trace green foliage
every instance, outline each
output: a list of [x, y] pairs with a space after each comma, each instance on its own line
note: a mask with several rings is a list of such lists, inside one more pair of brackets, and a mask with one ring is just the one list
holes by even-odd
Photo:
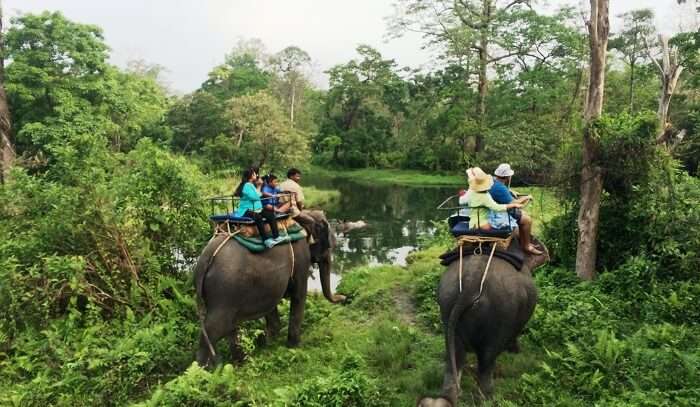
[[[236, 152], [240, 163], [244, 165], [253, 165], [281, 170], [303, 162], [308, 155], [308, 148], [307, 141], [304, 136], [291, 127], [279, 104], [273, 97], [266, 93], [262, 92], [234, 98], [229, 101], [228, 117], [233, 126], [232, 133], [236, 135], [230, 142], [235, 143], [238, 148]], [[240, 160], [253, 160], [247, 162]]]
[[195, 406], [199, 407], [210, 406], [214, 407], [235, 406], [249, 406], [250, 402], [240, 390], [241, 380], [235, 374], [233, 366], [229, 364], [211, 373], [193, 363], [184, 373], [154, 392], [148, 401], [134, 405], [143, 407], [168, 406]]
[[[153, 306], [152, 294], [147, 285], [156, 281], [161, 272], [177, 273], [179, 261], [193, 258], [207, 237], [207, 226], [199, 192], [201, 179], [195, 168], [145, 140], [126, 156], [105, 156], [105, 161], [87, 169], [73, 155], [68, 155], [45, 176], [31, 176], [17, 170], [12, 181], [0, 190], [0, 229], [5, 236], [14, 236], [0, 242], [0, 257], [8, 260], [8, 266], [0, 270], [3, 280], [13, 283], [11, 293], [2, 299], [2, 322], [10, 321], [15, 328], [6, 332], [13, 336], [17, 327], [47, 324], [47, 318], [64, 314], [69, 307], [83, 309], [86, 301], [99, 307], [108, 315], [118, 313], [127, 304], [134, 307]], [[56, 167], [62, 168], [60, 179], [67, 183], [52, 179]], [[31, 312], [19, 312], [24, 308]]]
[[[518, 393], [523, 403], [538, 405], [588, 405], [595, 403], [602, 405], [693, 405], [697, 403], [700, 392], [695, 376], [700, 368], [700, 355], [697, 351], [698, 333], [694, 297], [681, 294], [685, 289], [673, 284], [650, 283], [643, 287], [638, 286], [647, 278], [634, 278], [634, 274], [649, 273], [654, 266], [644, 259], [635, 259], [618, 271], [601, 276], [600, 284], [579, 283], [567, 270], [546, 270], [537, 278], [541, 296], [536, 316], [528, 327], [528, 335], [547, 350], [546, 354], [535, 371], [526, 373]], [[673, 319], [650, 310], [668, 309], [669, 300], [688, 312], [680, 313]]]
[[[698, 181], [677, 168], [677, 163], [666, 154], [658, 149], [655, 143], [655, 117], [650, 114], [631, 116], [624, 114], [614, 117], [604, 116], [592, 128], [600, 142], [600, 164], [604, 170], [603, 182], [605, 191], [601, 205], [599, 236], [615, 236], [615, 239], [601, 238], [598, 245], [598, 260], [600, 269], [615, 269], [631, 256], [644, 255], [657, 264], [664, 274], [658, 277], [667, 280], [692, 278], [699, 266], [697, 254], [700, 250], [699, 232], [697, 228], [699, 212]], [[551, 227], [547, 229], [547, 240], [556, 247], [556, 256], [565, 264], [571, 265], [575, 254], [578, 171], [575, 160], [570, 160], [564, 176], [569, 193], [569, 203], [565, 205], [565, 214], [553, 221]]]
[[163, 127], [163, 117], [169, 103], [164, 92], [153, 78], [135, 73], [120, 72], [107, 63], [107, 50], [100, 28], [72, 22], [59, 13], [45, 12], [39, 15], [27, 14], [13, 19], [5, 39], [7, 56], [11, 61], [6, 70], [5, 84], [11, 108], [17, 151], [30, 159], [33, 165], [42, 168], [61, 161], [64, 154], [82, 154], [87, 166], [93, 163], [86, 159], [94, 153], [92, 146], [110, 144], [113, 149], [125, 151], [134, 147], [139, 138], [148, 137], [161, 140], [168, 137], [168, 130]]
[[291, 405], [309, 407], [313, 407], [374, 406], [382, 406], [386, 404], [381, 397], [377, 383], [364, 375], [361, 371], [365, 362], [359, 355], [349, 354], [342, 361], [340, 371], [332, 374], [305, 381], [297, 391], [297, 394]]

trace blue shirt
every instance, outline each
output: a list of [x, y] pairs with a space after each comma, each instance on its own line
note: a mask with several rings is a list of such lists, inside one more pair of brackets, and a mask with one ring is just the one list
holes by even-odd
[[250, 210], [254, 212], [260, 212], [262, 209], [261, 196], [253, 184], [247, 181], [242, 189], [240, 199], [239, 206], [236, 212], [236, 216], [243, 217], [246, 211]]
[[508, 187], [496, 179], [494, 177], [494, 182], [492, 186], [489, 191], [489, 193], [495, 202], [501, 204], [508, 204], [513, 201], [513, 197]]
[[264, 184], [262, 187], [262, 192], [273, 196], [271, 197], [267, 197], [263, 198], [263, 204], [267, 205], [271, 205], [277, 208], [278, 204], [278, 200], [277, 196], [280, 192], [280, 189], [273, 187], [268, 184]]

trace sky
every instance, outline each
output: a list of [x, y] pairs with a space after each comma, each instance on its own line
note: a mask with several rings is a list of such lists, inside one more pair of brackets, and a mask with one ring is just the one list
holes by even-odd
[[[33, 13], [47, 10], [60, 11], [71, 20], [98, 25], [103, 29], [106, 42], [111, 49], [111, 62], [124, 68], [129, 60], [142, 60], [166, 67], [165, 81], [176, 93], [188, 93], [198, 88], [214, 66], [223, 62], [224, 57], [240, 39], [260, 38], [269, 52], [276, 52], [291, 44], [306, 50], [314, 61], [313, 79], [317, 86], [327, 87], [327, 76], [323, 72], [335, 65], [344, 63], [356, 57], [355, 48], [360, 44], [368, 44], [378, 49], [385, 58], [396, 60], [399, 66], [430, 68], [435, 55], [421, 48], [422, 40], [418, 34], [411, 34], [398, 39], [387, 40], [387, 18], [393, 14], [392, 0], [121, 0], [117, 1], [97, 0], [4, 0], [3, 4], [5, 17], [11, 17], [23, 13]], [[691, 26], [699, 20], [688, 5], [680, 11], [675, 0], [609, 0], [612, 30], [618, 26], [616, 15], [635, 8], [649, 7], [655, 10], [658, 28], [663, 32], [678, 31], [678, 25]], [[538, 0], [539, 8], [549, 10], [572, 1], [554, 0], [548, 1]], [[576, 4], [588, 10], [588, 1], [573, 0]]]

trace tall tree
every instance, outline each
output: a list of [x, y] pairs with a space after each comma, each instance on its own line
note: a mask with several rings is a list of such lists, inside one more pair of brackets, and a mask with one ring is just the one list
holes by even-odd
[[15, 158], [15, 152], [11, 136], [11, 120], [4, 83], [4, 59], [5, 51], [4, 47], [2, 2], [0, 0], [0, 183], [4, 183], [8, 172], [12, 165]]
[[644, 61], [647, 57], [646, 46], [650, 37], [654, 34], [655, 28], [653, 24], [654, 14], [651, 9], [640, 9], [630, 11], [620, 15], [623, 20], [624, 26], [621, 32], [614, 36], [610, 41], [609, 47], [616, 50], [621, 53], [625, 62], [629, 67], [630, 71], [629, 86], [629, 108], [630, 112], [634, 112], [634, 99], [635, 71], [639, 63]]
[[671, 127], [668, 117], [668, 112], [672, 96], [674, 94], [678, 80], [684, 68], [679, 58], [678, 51], [675, 47], [669, 47], [669, 37], [660, 34], [658, 37], [661, 54], [661, 61], [651, 57], [658, 70], [661, 84], [658, 109], [657, 114], [661, 131], [657, 139], [657, 143], [668, 143], [671, 133]]
[[311, 58], [305, 51], [298, 47], [294, 46], [289, 46], [278, 53], [271, 58], [272, 65], [276, 68], [280, 75], [279, 82], [279, 89], [282, 96], [286, 100], [289, 107], [290, 122], [292, 127], [294, 127], [295, 121], [295, 107], [300, 103], [306, 83], [306, 76], [304, 70], [311, 64]]
[[597, 239], [601, 199], [603, 183], [602, 170], [597, 159], [599, 155], [599, 143], [594, 127], [594, 122], [598, 119], [602, 112], [609, 27], [608, 0], [590, 0], [591, 10], [590, 18], [587, 23], [589, 32], [590, 59], [588, 93], [584, 113], [585, 125], [584, 129], [580, 195], [580, 205], [578, 217], [579, 238], [577, 243], [576, 262], [576, 273], [581, 279], [588, 280], [594, 279], [596, 275]]
[[407, 31], [420, 33], [425, 36], [429, 44], [442, 46], [444, 53], [443, 57], [462, 62], [466, 65], [465, 86], [471, 86], [471, 77], [476, 75], [476, 101], [473, 115], [477, 123], [472, 151], [477, 153], [483, 150], [486, 134], [492, 127], [488, 121], [490, 78], [500, 65], [519, 57], [523, 58], [548, 59], [547, 53], [553, 49], [540, 34], [544, 33], [542, 18], [530, 8], [531, 0], [396, 0], [396, 15], [391, 22], [390, 30], [398, 36]]

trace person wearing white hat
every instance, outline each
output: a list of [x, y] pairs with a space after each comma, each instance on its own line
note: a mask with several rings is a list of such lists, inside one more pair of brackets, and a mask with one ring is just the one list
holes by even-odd
[[468, 178], [469, 188], [463, 199], [460, 199], [460, 203], [463, 203], [470, 207], [470, 229], [476, 229], [489, 230], [493, 228], [489, 221], [489, 217], [488, 210], [499, 212], [504, 212], [512, 208], [519, 208], [523, 205], [517, 202], [513, 202], [506, 204], [497, 204], [488, 192], [494, 182], [493, 177], [486, 173], [480, 167], [474, 167], [466, 170]]
[[[515, 197], [511, 190], [509, 189], [511, 178], [514, 174], [514, 172], [508, 163], [501, 163], [494, 172], [495, 178], [492, 186], [490, 187], [489, 192], [495, 202], [501, 204], [509, 204], [515, 202], [523, 205], [532, 199], [530, 196]], [[543, 254], [531, 242], [532, 219], [523, 211], [520, 208], [508, 209], [509, 215], [517, 222], [519, 229], [519, 233], [521, 245], [524, 251], [533, 254]]]

